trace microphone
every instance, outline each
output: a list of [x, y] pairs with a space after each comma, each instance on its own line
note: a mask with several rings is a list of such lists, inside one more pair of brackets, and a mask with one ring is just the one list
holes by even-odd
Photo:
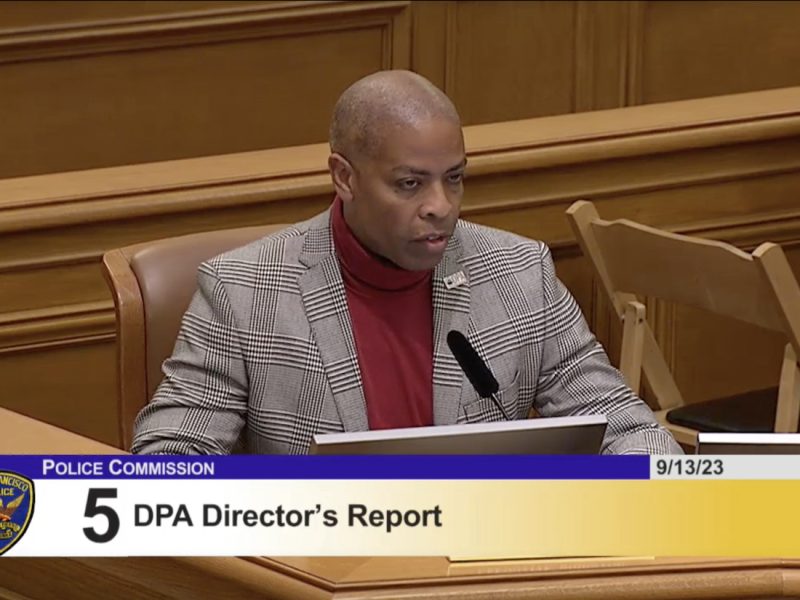
[[486, 364], [462, 333], [453, 329], [447, 336], [447, 342], [450, 349], [461, 368], [476, 391], [481, 398], [490, 398], [494, 404], [508, 421], [512, 420], [496, 396], [499, 386], [498, 382]]

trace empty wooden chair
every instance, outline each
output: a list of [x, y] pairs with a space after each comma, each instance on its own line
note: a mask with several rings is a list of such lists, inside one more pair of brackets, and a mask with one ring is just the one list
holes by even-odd
[[[797, 432], [800, 407], [800, 383], [797, 360], [800, 355], [800, 289], [781, 246], [765, 242], [750, 254], [726, 243], [670, 233], [625, 220], [606, 221], [601, 219], [591, 202], [578, 201], [568, 209], [567, 216], [583, 251], [623, 326], [620, 369], [630, 386], [638, 393], [643, 371], [659, 405], [658, 418], [683, 445], [695, 445], [697, 431], [756, 431]], [[644, 296], [696, 307], [781, 333], [786, 344], [777, 393], [749, 393], [690, 404], [685, 403], [645, 317]]]

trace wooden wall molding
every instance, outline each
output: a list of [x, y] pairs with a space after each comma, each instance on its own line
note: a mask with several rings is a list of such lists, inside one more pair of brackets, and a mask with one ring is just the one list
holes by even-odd
[[[748, 143], [773, 143], [789, 140], [769, 157], [760, 152], [738, 160], [739, 164], [701, 165], [692, 173], [646, 175], [649, 184], [620, 183], [607, 189], [577, 189], [574, 184], [566, 194], [542, 193], [539, 202], [562, 202], [571, 197], [585, 194], [616, 195], [620, 193], [715, 182], [734, 177], [760, 177], [797, 170], [800, 155], [785, 151], [800, 141], [800, 87], [771, 91], [595, 112], [467, 127], [465, 132], [469, 161], [467, 176], [471, 179], [522, 172], [543, 171], [551, 167], [588, 165], [661, 154], [684, 154], [694, 149], [723, 148]], [[328, 152], [326, 143], [307, 146], [97, 170], [0, 180], [0, 232], [24, 231], [98, 221], [112, 221], [297, 199], [333, 192], [325, 165]], [[493, 200], [491, 204], [465, 204], [465, 215], [504, 208], [504, 203]], [[531, 194], [509, 200], [516, 207], [531, 207]], [[636, 171], [624, 175], [629, 183], [642, 175]]]
[[203, 210], [230, 208], [233, 203], [240, 206], [280, 201], [330, 192], [332, 188], [327, 173], [301, 178], [294, 176], [270, 178], [255, 182], [243, 182], [202, 186], [188, 185], [182, 190], [147, 191], [129, 190], [121, 194], [100, 195], [89, 198], [75, 197], [39, 206], [0, 208], [3, 215], [0, 231], [15, 231], [50, 228], [64, 225], [175, 214]]
[[632, 106], [642, 103], [642, 80], [645, 74], [643, 73], [644, 51], [645, 21], [646, 17], [647, 3], [643, 0], [635, 0], [629, 3], [627, 17], [628, 31], [627, 42], [628, 40], [627, 57], [625, 65], [626, 93], [626, 106]]
[[456, 66], [458, 58], [458, 49], [459, 39], [457, 25], [457, 20], [458, 2], [454, 1], [447, 1], [445, 12], [445, 30], [444, 28], [445, 42], [444, 83], [443, 91], [452, 98], [456, 96], [457, 92], [457, 87]]
[[594, 109], [594, 90], [595, 68], [594, 60], [595, 52], [595, 22], [593, 16], [593, 7], [595, 3], [584, 0], [576, 1], [575, 22], [575, 74], [573, 111], [580, 112]]
[[[759, 97], [777, 99], [777, 94], [771, 96], [764, 92], [740, 95], [740, 99], [729, 96], [717, 105], [717, 98], [686, 101], [685, 110], [693, 116], [688, 119], [667, 114], [680, 103], [656, 104], [622, 110], [596, 111], [590, 114], [568, 115], [497, 124], [472, 126], [465, 131], [470, 148], [471, 170], [482, 174], [503, 169], [518, 170], [579, 162], [588, 162], [689, 149], [728, 145], [752, 141], [796, 136], [800, 128], [800, 109], [784, 104], [783, 100], [794, 101], [800, 94], [800, 88], [785, 88], [779, 95], [786, 94], [774, 112], [725, 116], [704, 114], [716, 104], [720, 109], [731, 108], [728, 102], [756, 103]], [[666, 117], [663, 122], [648, 121], [657, 114]], [[626, 121], [614, 123], [618, 117]], [[530, 136], [534, 130], [540, 135]], [[486, 161], [479, 159], [488, 154]]]
[[0, 259], [0, 274], [37, 269], [59, 267], [68, 267], [96, 262], [98, 257], [102, 255], [103, 250], [99, 249], [87, 252], [70, 252], [61, 254], [51, 253], [44, 256], [32, 257], [28, 257], [14, 260], [8, 258]]
[[0, 355], [7, 352], [20, 352], [65, 346], [72, 346], [84, 343], [115, 339], [115, 318], [113, 302], [106, 301], [79, 304], [0, 314]]
[[630, 30], [629, 25], [632, 9], [631, 2], [615, 0], [581, 0], [576, 2], [575, 19], [575, 72], [573, 112], [578, 112], [616, 108], [626, 106], [626, 90], [630, 49]]
[[[95, 222], [127, 220], [150, 216], [167, 215], [291, 200], [333, 193], [327, 171], [320, 172], [299, 177], [294, 175], [257, 178], [252, 180], [208, 185], [189, 183], [182, 189], [158, 188], [139, 190], [134, 189], [105, 194], [91, 194], [38, 203], [11, 202], [6, 206], [0, 205], [0, 232], [19, 232]], [[465, 216], [506, 210], [567, 203], [577, 196], [608, 197], [627, 193], [651, 191], [792, 173], [800, 167], [800, 141], [792, 140], [787, 144], [773, 143], [767, 146], [768, 154], [756, 152], [762, 148], [754, 148], [754, 156], [737, 164], [720, 165], [715, 171], [702, 164], [693, 172], [660, 173], [656, 176], [646, 173], [633, 172], [617, 180], [603, 176], [611, 182], [601, 186], [595, 181], [563, 181], [558, 189], [554, 186], [544, 190], [534, 190], [521, 197], [470, 203], [462, 210]], [[590, 165], [602, 156], [616, 159], [635, 156], [634, 146], [619, 138], [604, 145], [607, 152], [580, 144], [529, 150], [526, 156], [520, 156], [516, 150], [470, 155], [469, 176], [473, 178], [529, 171], [568, 164]], [[97, 258], [98, 252], [54, 257], [46, 260], [0, 261], [0, 272], [17, 268], [74, 264]], [[722, 140], [715, 131], [706, 141], [699, 136], [684, 140], [684, 152], [689, 145], [720, 146], [725, 143], [735, 144], [736, 139]], [[659, 154], [660, 139], [650, 139], [640, 145], [642, 154]], [[319, 159], [325, 161], [327, 147], [320, 144], [315, 150]], [[776, 126], [775, 133], [791, 135], [794, 123], [784, 128]], [[680, 155], [678, 140], [668, 140], [670, 151]], [[264, 152], [280, 157], [280, 150]], [[771, 139], [764, 134], [760, 141]], [[204, 162], [211, 159], [191, 159]], [[54, 182], [62, 176], [53, 176]], [[752, 139], [760, 139], [754, 133]]]
[[736, 217], [703, 222], [691, 223], [679, 228], [674, 228], [676, 233], [720, 240], [737, 246], [750, 252], [766, 240], [790, 247], [800, 244], [800, 210], [791, 210], [768, 216], [756, 215], [743, 215]]
[[[461, 212], [466, 216], [470, 216], [554, 205], [560, 205], [565, 209], [577, 197], [590, 196], [596, 201], [606, 198], [629, 194], [706, 185], [728, 181], [765, 178], [770, 176], [796, 172], [800, 166], [800, 156], [792, 156], [790, 165], [749, 167], [744, 165], [733, 166], [721, 172], [712, 174], [663, 174], [659, 177], [632, 174], [629, 181], [618, 181], [613, 179], [606, 185], [600, 185], [588, 175], [585, 181], [569, 181], [562, 184], [561, 189], [557, 189], [555, 185], [547, 190], [533, 191], [530, 195], [519, 198], [471, 204]], [[800, 150], [800, 144], [792, 144], [791, 150]], [[743, 223], [749, 222], [747, 217], [743, 217]]]
[[411, 27], [412, 57], [409, 69], [424, 76], [441, 89], [446, 90], [446, 64], [449, 39], [448, 18], [447, 14], [451, 9], [451, 2], [446, 0], [434, 2], [413, 2], [410, 13], [412, 21]]
[[410, 2], [401, 0], [375, 1], [324, 1], [257, 3], [247, 6], [189, 11], [153, 16], [120, 18], [111, 20], [72, 23], [38, 28], [0, 29], [0, 64], [25, 61], [80, 56], [105, 53], [208, 43], [320, 31], [343, 30], [371, 25], [391, 27], [393, 20], [408, 10]]

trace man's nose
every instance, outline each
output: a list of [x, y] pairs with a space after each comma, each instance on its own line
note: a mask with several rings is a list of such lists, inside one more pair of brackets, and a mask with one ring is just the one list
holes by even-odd
[[439, 181], [432, 184], [421, 208], [422, 218], [444, 218], [449, 214], [452, 207], [452, 201], [445, 186]]

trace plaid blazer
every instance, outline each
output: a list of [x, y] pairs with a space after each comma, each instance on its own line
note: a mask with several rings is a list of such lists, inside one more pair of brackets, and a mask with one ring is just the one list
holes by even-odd
[[[198, 289], [182, 322], [173, 355], [164, 364], [165, 377], [152, 400], [136, 419], [133, 453], [216, 454], [238, 449], [254, 453], [307, 453], [313, 434], [368, 429], [366, 408], [343, 280], [334, 250], [328, 212], [203, 263], [198, 271]], [[502, 414], [489, 399], [479, 399], [446, 344], [446, 334], [453, 329], [463, 332], [490, 367], [500, 385], [498, 397], [508, 413], [523, 419], [533, 406], [543, 417], [603, 413], [609, 420], [603, 453], [681, 453], [671, 435], [657, 424], [651, 411], [627, 386], [589, 330], [574, 299], [556, 277], [549, 250], [543, 243], [460, 220], [433, 277], [433, 403], [435, 425], [502, 420]], [[462, 271], [462, 283], [448, 289], [443, 279]]]

